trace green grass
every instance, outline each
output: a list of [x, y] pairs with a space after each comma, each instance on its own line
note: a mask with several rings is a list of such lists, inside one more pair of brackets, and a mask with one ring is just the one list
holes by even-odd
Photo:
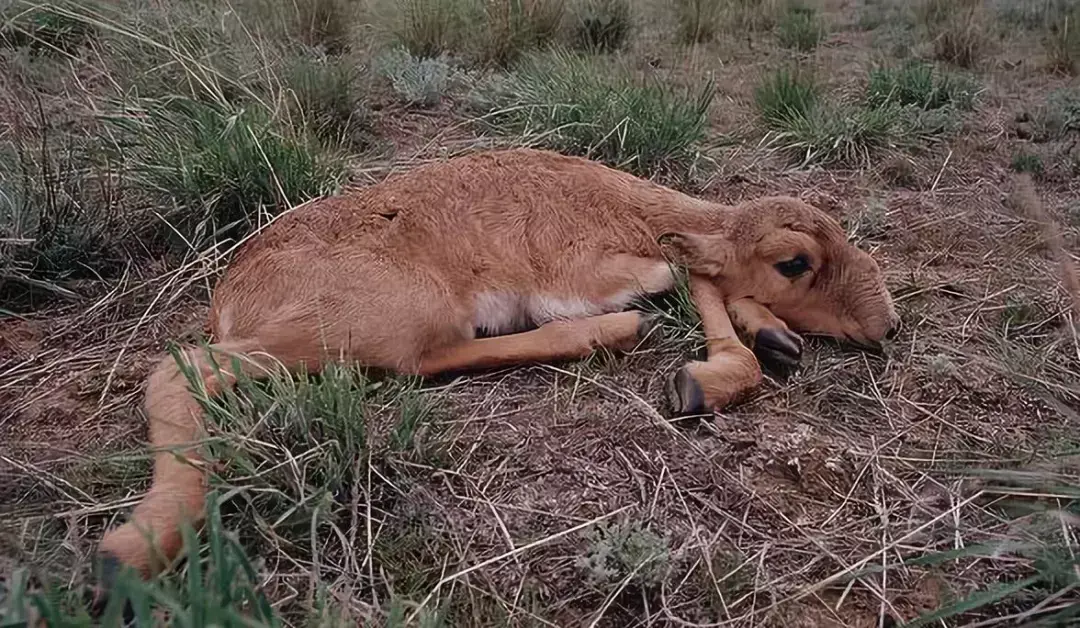
[[469, 60], [479, 65], [503, 67], [513, 62], [527, 51], [546, 46], [562, 36], [568, 0], [508, 0], [504, 2], [486, 2], [482, 0], [406, 0], [400, 3], [383, 3], [376, 23], [391, 34], [391, 47], [402, 47], [414, 56], [423, 59], [453, 56]]
[[773, 141], [795, 160], [805, 164], [868, 166], [875, 155], [886, 149], [897, 148], [902, 135], [897, 110], [886, 108], [870, 109], [832, 104], [816, 107], [805, 116], [797, 116], [788, 121], [774, 136]]
[[247, 108], [177, 97], [164, 99], [145, 99], [131, 104], [105, 120], [117, 136], [117, 157], [125, 162], [132, 181], [160, 200], [161, 222], [155, 223], [155, 230], [165, 236], [175, 231], [186, 245], [200, 248], [225, 238], [239, 237], [269, 216], [297, 203], [334, 191], [343, 175], [343, 165], [317, 144], [276, 125], [267, 112], [255, 106]]
[[1028, 173], [1037, 178], [1042, 176], [1045, 170], [1042, 160], [1038, 155], [1021, 151], [1015, 153], [1011, 161], [1011, 166], [1014, 171], [1020, 173]]
[[117, 181], [107, 173], [111, 165], [104, 159], [92, 140], [53, 131], [48, 121], [42, 120], [37, 130], [15, 127], [0, 148], [0, 291], [8, 307], [19, 305], [32, 306], [41, 297], [74, 296], [60, 284], [68, 280], [109, 275], [121, 267], [122, 251], [115, 239], [123, 230], [122, 218], [117, 207]]
[[[967, 475], [970, 479], [979, 481], [983, 489], [1001, 496], [994, 508], [997, 522], [1007, 522], [1012, 532], [1009, 539], [991, 541], [944, 551], [915, 553], [893, 569], [914, 567], [933, 568], [954, 562], [966, 564], [993, 556], [1009, 557], [1011, 566], [999, 581], [985, 584], [947, 599], [937, 608], [920, 614], [903, 625], [913, 627], [937, 625], [976, 613], [999, 617], [1019, 603], [1030, 609], [1027, 619], [1041, 626], [1066, 626], [1080, 617], [1080, 605], [1074, 601], [1056, 604], [1052, 602], [1080, 585], [1080, 547], [1069, 533], [1070, 522], [1080, 515], [1080, 478], [1068, 473], [1021, 469], [983, 469], [972, 469]], [[1076, 446], [1072, 444], [1067, 454], [1055, 456], [1066, 470], [1076, 454]], [[869, 567], [855, 572], [844, 579], [864, 577], [880, 571], [881, 567]], [[1035, 500], [1033, 494], [1043, 496], [1048, 499]]]
[[937, 75], [926, 65], [910, 63], [898, 68], [873, 70], [865, 97], [856, 103], [826, 97], [809, 71], [781, 69], [767, 76], [755, 90], [755, 111], [762, 124], [771, 134], [770, 143], [798, 164], [869, 166], [876, 155], [890, 151], [911, 149], [958, 130], [961, 125], [957, 111], [973, 107], [975, 87], [972, 81], [951, 75]]
[[974, 79], [961, 75], [936, 71], [932, 65], [919, 61], [913, 60], [902, 64], [871, 69], [865, 101], [868, 106], [875, 107], [893, 103], [901, 105], [912, 105], [924, 110], [929, 110], [952, 106], [960, 110], [969, 110], [973, 108], [978, 86]]
[[0, 48], [27, 48], [36, 54], [55, 55], [70, 54], [93, 39], [96, 33], [92, 25], [80, 20], [70, 18], [44, 8], [37, 8], [27, 4], [9, 2], [0, 9]]
[[783, 128], [793, 120], [807, 117], [816, 107], [820, 98], [821, 91], [812, 73], [780, 69], [769, 76], [754, 90], [755, 108], [759, 116], [769, 128], [777, 129]]
[[301, 129], [331, 146], [344, 146], [366, 149], [371, 143], [370, 112], [364, 102], [360, 88], [361, 74], [353, 62], [337, 57], [314, 54], [297, 53], [287, 56], [281, 76], [282, 84], [281, 91], [288, 104], [291, 125]]
[[990, 3], [999, 21], [1011, 28], [1019, 27], [1031, 31], [1041, 30], [1052, 24], [1061, 22], [1067, 16], [1080, 7], [1080, 3], [1075, 0], [994, 0]]
[[593, 59], [570, 53], [556, 53], [547, 55], [531, 55], [500, 82], [488, 85], [475, 94], [474, 104], [486, 113], [483, 125], [501, 135], [521, 137], [527, 141], [573, 154], [586, 155], [614, 166], [645, 175], [661, 171], [683, 169], [694, 157], [696, 145], [705, 139], [708, 107], [714, 90], [711, 81], [696, 90], [678, 91], [657, 81], [637, 81]]
[[776, 28], [777, 39], [781, 46], [804, 52], [809, 52], [815, 49], [824, 39], [827, 34], [827, 27], [814, 8], [795, 3], [792, 3], [780, 18]]
[[1060, 140], [1080, 130], [1080, 90], [1073, 88], [1059, 88], [1048, 95], [1045, 101], [1035, 111], [1032, 117], [1035, 128], [1035, 139], [1039, 141], [1051, 141]]

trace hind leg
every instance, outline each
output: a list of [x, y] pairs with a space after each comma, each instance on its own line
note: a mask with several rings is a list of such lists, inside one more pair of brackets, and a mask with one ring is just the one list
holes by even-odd
[[550, 322], [530, 331], [487, 338], [471, 339], [429, 351], [421, 360], [418, 372], [424, 376], [450, 371], [488, 368], [534, 362], [549, 362], [584, 358], [599, 348], [618, 350], [630, 350], [651, 331], [652, 319], [637, 311], [626, 311], [578, 319]]
[[149, 424], [149, 439], [154, 452], [154, 470], [150, 488], [124, 524], [106, 533], [98, 547], [100, 566], [99, 580], [105, 589], [110, 588], [120, 569], [128, 566], [145, 577], [153, 575], [168, 567], [182, 550], [181, 528], [185, 523], [197, 528], [203, 520], [208, 475], [201, 447], [205, 435], [201, 399], [214, 397], [234, 385], [237, 375], [232, 366], [234, 357], [239, 366], [239, 375], [259, 379], [281, 366], [290, 371], [302, 366], [317, 371], [323, 362], [323, 353], [312, 335], [300, 336], [294, 326], [268, 327], [254, 338], [229, 340], [204, 348], [187, 348], [181, 352], [181, 364], [171, 355], [162, 359], [147, 381], [144, 405]]

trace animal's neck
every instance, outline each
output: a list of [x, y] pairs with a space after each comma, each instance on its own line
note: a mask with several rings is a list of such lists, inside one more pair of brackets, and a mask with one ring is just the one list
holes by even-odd
[[712, 233], [726, 231], [731, 221], [730, 207], [698, 199], [671, 189], [654, 187], [648, 194], [644, 194], [634, 206], [641, 218], [655, 237], [671, 232]]

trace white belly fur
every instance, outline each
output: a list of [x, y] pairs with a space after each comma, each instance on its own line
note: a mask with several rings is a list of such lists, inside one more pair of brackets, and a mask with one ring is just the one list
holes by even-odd
[[474, 327], [488, 335], [499, 335], [517, 332], [556, 320], [578, 319], [624, 310], [637, 295], [638, 291], [625, 291], [608, 298], [596, 301], [573, 297], [567, 298], [541, 294], [531, 295], [519, 295], [507, 292], [483, 292], [476, 295], [474, 303]]
[[486, 291], [478, 293], [474, 298], [474, 328], [487, 335], [497, 335], [518, 332], [556, 320], [577, 319], [625, 310], [635, 298], [642, 295], [663, 292], [672, 288], [675, 280], [670, 267], [665, 261], [638, 264], [636, 268], [626, 268], [622, 277], [616, 279], [611, 287], [623, 287], [609, 296], [587, 298], [576, 296], [557, 296], [543, 293], [521, 294], [505, 291]]

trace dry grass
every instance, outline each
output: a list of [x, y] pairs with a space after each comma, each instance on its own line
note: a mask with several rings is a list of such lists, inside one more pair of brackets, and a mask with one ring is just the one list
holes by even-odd
[[[1080, 353], [1075, 185], [1061, 164], [1076, 136], [1067, 78], [1011, 65], [1016, 50], [1042, 56], [1042, 30], [1011, 30], [1000, 48], [979, 48], [972, 73], [982, 93], [956, 110], [956, 128], [913, 151], [876, 160], [798, 168], [772, 155], [752, 111], [762, 72], [788, 56], [769, 31], [779, 14], [768, 1], [726, 3], [725, 24], [741, 23], [739, 36], [687, 48], [665, 7], [638, 1], [639, 23], [622, 48], [603, 60], [677, 94], [709, 72], [717, 88], [695, 149], [713, 168], [684, 179], [697, 194], [726, 202], [779, 192], [803, 197], [837, 216], [882, 265], [904, 322], [902, 333], [876, 356], [810, 338], [802, 368], [789, 378], [770, 377], [747, 402], [700, 419], [670, 421], [662, 394], [664, 378], [701, 349], [701, 335], [684, 291], [642, 306], [665, 313], [662, 332], [630, 354], [414, 382], [372, 379], [349, 369], [324, 378], [276, 377], [220, 403], [213, 446], [230, 452], [215, 477], [222, 524], [203, 534], [202, 555], [144, 592], [175, 601], [174, 616], [228, 622], [237, 599], [266, 600], [281, 625], [868, 626], [907, 621], [914, 625], [1006, 626], [1080, 613], [1077, 566], [1080, 471]], [[74, 612], [90, 579], [90, 557], [102, 529], [121, 520], [149, 481], [140, 404], [145, 374], [169, 341], [201, 338], [209, 291], [239, 242], [165, 258], [110, 226], [122, 263], [96, 275], [47, 278], [57, 292], [18, 303], [18, 314], [0, 319], [0, 568], [6, 592], [53, 582], [57, 596], [42, 607]], [[52, 138], [95, 137], [115, 88], [163, 89], [233, 107], [256, 102], [277, 127], [306, 136], [311, 110], [321, 129], [341, 111], [365, 113], [364, 137], [388, 150], [339, 158], [356, 186], [446, 155], [535, 140], [533, 133], [477, 138], [474, 106], [448, 87], [430, 107], [417, 107], [378, 74], [367, 76], [378, 50], [366, 51], [367, 13], [345, 11], [344, 45], [304, 60], [353, 68], [351, 105], [317, 90], [279, 89], [278, 48], [209, 10], [210, 24], [231, 24], [228, 37], [206, 38], [195, 20], [157, 49], [149, 36], [137, 44], [160, 55], [144, 65], [107, 55], [127, 39], [105, 27], [91, 33], [39, 18], [33, 27], [60, 50], [0, 49], [0, 142], [25, 129], [46, 130]], [[845, 30], [850, 11], [822, 10], [843, 45], [820, 47], [809, 60], [829, 101], [856, 105], [867, 97], [868, 67], [907, 67], [903, 59], [881, 60], [872, 35]], [[954, 86], [921, 71], [879, 75], [882, 98], [921, 108], [953, 100]], [[132, 173], [100, 162], [119, 216], [137, 215], [160, 202], [145, 189], [124, 184]], [[292, 42], [308, 38], [293, 22], [235, 4], [239, 15]], [[1047, 163], [1041, 178], [1013, 177], [1012, 156], [1030, 151]], [[465, 82], [494, 70], [465, 55], [451, 58]], [[76, 152], [63, 183], [96, 182]], [[1040, 133], [1016, 133], [1014, 111], [1030, 111]], [[21, 595], [0, 595], [0, 617], [11, 621]], [[661, 144], [643, 132], [636, 155]], [[247, 605], [248, 618], [258, 626], [272, 623]], [[218, 576], [250, 566], [255, 578]], [[139, 17], [161, 25], [162, 13]]]

